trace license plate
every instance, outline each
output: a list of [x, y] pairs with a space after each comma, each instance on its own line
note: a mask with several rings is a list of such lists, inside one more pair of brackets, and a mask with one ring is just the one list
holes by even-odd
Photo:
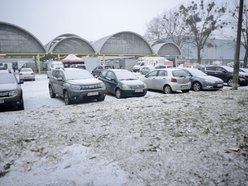
[[97, 92], [90, 92], [86, 95], [89, 96], [94, 96], [100, 94]]
[[0, 104], [4, 103], [4, 100], [0, 100]]
[[182, 85], [181, 88], [184, 89], [188, 89], [188, 85]]
[[224, 85], [221, 84], [217, 84], [217, 87], [222, 87]]
[[141, 89], [136, 89], [135, 92], [140, 93], [138, 92], [143, 92], [143, 90]]

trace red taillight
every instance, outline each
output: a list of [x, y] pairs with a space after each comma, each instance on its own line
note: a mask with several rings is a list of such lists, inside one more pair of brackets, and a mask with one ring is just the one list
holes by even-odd
[[175, 78], [171, 78], [171, 82], [177, 82], [177, 80]]

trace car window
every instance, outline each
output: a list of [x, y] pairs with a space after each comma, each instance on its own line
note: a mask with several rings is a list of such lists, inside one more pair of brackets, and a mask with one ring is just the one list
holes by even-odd
[[103, 68], [104, 67], [100, 66], [96, 69], [102, 70]]
[[219, 72], [223, 72], [224, 69], [221, 67], [216, 67], [216, 71]]
[[115, 76], [115, 75], [112, 71], [108, 71], [107, 76], [106, 74], [106, 78], [110, 80], [115, 79], [116, 79]]
[[216, 71], [216, 67], [212, 66], [208, 66], [210, 67], [206, 67], [206, 71]]
[[63, 72], [59, 71], [58, 74], [58, 78], [61, 77], [62, 77], [63, 80], [65, 80], [65, 78]]
[[158, 73], [158, 76], [168, 76], [168, 72], [164, 70], [160, 70]]
[[57, 70], [53, 70], [52, 72], [52, 76], [56, 77], [57, 79], [58, 75], [58, 71]]
[[152, 77], [157, 76], [157, 72], [159, 71], [155, 70], [157, 71], [153, 71], [146, 75], [146, 77]]
[[187, 73], [183, 70], [173, 70], [172, 73], [173, 76], [176, 77], [186, 77], [187, 75]]

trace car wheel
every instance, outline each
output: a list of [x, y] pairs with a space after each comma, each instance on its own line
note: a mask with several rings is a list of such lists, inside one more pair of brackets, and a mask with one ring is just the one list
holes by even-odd
[[119, 99], [122, 97], [121, 90], [119, 89], [117, 89], [115, 93], [116, 94], [116, 98]]
[[70, 105], [71, 104], [71, 100], [70, 99], [67, 91], [64, 91], [64, 99], [65, 105]]
[[232, 86], [233, 82], [232, 84], [232, 78], [230, 78], [227, 82], [228, 86]]
[[172, 93], [172, 90], [170, 86], [168, 85], [167, 84], [164, 88], [164, 92], [165, 94], [169, 94]]
[[105, 99], [105, 94], [101, 94], [97, 99], [99, 101], [104, 101]]
[[194, 82], [192, 86], [192, 89], [195, 91], [200, 91], [202, 88], [200, 83], [198, 82]]
[[56, 95], [53, 90], [51, 86], [49, 86], [49, 93], [51, 98], [55, 98], [56, 96]]

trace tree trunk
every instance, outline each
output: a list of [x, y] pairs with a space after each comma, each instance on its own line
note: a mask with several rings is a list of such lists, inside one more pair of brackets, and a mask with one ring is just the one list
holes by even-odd
[[248, 46], [245, 51], [244, 62], [243, 67], [246, 68], [247, 68], [247, 64], [248, 60], [247, 61], [248, 53]]
[[201, 51], [200, 47], [197, 47], [197, 63], [200, 64], [201, 64]]
[[241, 38], [242, 21], [243, 5], [243, 0], [240, 0], [239, 13], [238, 23], [237, 36], [236, 46], [235, 55], [234, 63], [233, 80], [232, 89], [235, 90], [239, 89], [238, 88], [239, 76], [239, 66], [240, 62], [239, 61]]

